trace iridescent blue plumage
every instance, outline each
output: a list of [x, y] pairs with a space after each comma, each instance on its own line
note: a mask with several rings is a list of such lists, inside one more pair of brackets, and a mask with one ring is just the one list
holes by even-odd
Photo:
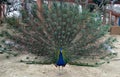
[[65, 63], [62, 52], [62, 48], [60, 48], [60, 52], [58, 60], [56, 64], [58, 66], [65, 66], [66, 65], [66, 61]]

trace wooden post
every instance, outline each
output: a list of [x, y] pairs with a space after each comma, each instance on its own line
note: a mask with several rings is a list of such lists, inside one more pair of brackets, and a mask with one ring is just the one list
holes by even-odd
[[112, 15], [110, 10], [109, 15], [109, 23], [111, 26], [112, 22]]
[[1, 3], [0, 6], [0, 21], [1, 23], [4, 17], [5, 9], [5, 7], [6, 9], [5, 4]]
[[117, 25], [118, 18], [119, 17], [115, 16], [114, 25], [117, 26], [118, 24]]
[[115, 16], [114, 25], [118, 25], [117, 23], [118, 21], [119, 16], [120, 18], [120, 14], [114, 11], [111, 11], [112, 15]]

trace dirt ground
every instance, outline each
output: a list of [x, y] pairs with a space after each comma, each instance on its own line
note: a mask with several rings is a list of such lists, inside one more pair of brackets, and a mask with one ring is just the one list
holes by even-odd
[[5, 58], [6, 54], [0, 54], [0, 77], [120, 77], [120, 36], [118, 35], [114, 35], [113, 37], [117, 38], [118, 42], [114, 43], [114, 44], [116, 48], [114, 49], [117, 53], [118, 51], [118, 56], [114, 58], [113, 59], [113, 60], [109, 62], [111, 63], [106, 63], [98, 67], [86, 67], [82, 66], [66, 65], [67, 66], [60, 70], [58, 69], [60, 68], [56, 68], [53, 64], [49, 65], [39, 65], [31, 64], [29, 65], [24, 63], [20, 63], [19, 60], [24, 58], [27, 55], [21, 55], [17, 57], [11, 57], [8, 59]]
[[[8, 54], [0, 54], [0, 77], [120, 77], [120, 35], [114, 35], [113, 37], [117, 38], [118, 42], [114, 43], [114, 46], [117, 48], [113, 49], [117, 52], [118, 52], [118, 56], [112, 59], [109, 64], [106, 63], [98, 67], [88, 67], [80, 66], [70, 65], [66, 65], [63, 69], [59, 70], [59, 68], [56, 68], [53, 64], [49, 65], [40, 65], [30, 64], [30, 65], [23, 63], [18, 62], [22, 59], [26, 58], [27, 55], [20, 55], [16, 57], [11, 57], [8, 59], [6, 59], [6, 55]], [[0, 30], [0, 32], [2, 28], [3, 29], [2, 27]], [[1, 37], [0, 39], [2, 39]]]

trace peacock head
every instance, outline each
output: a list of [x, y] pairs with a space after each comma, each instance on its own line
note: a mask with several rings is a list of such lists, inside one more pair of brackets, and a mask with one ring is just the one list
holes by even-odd
[[62, 52], [62, 48], [60, 48], [60, 52]]

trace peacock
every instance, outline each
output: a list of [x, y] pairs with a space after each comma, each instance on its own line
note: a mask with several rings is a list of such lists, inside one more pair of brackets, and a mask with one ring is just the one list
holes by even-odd
[[[61, 3], [54, 0], [51, 6], [51, 9], [49, 9], [47, 4], [43, 3], [41, 12], [37, 7], [37, 5], [34, 6], [31, 12], [31, 17], [28, 17], [27, 13], [25, 10], [21, 10], [23, 19], [20, 21], [23, 23], [18, 23], [11, 26], [10, 27], [14, 29], [14, 30], [21, 35], [17, 36], [19, 35], [14, 35], [11, 37], [10, 38], [14, 40], [14, 41], [22, 46], [21, 49], [28, 51], [31, 53], [35, 54], [38, 56], [47, 56], [48, 60], [45, 60], [49, 62], [50, 61], [56, 65], [57, 66], [62, 66], [64, 67], [67, 63], [71, 62], [77, 58], [75, 57], [79, 58], [79, 55], [88, 55], [91, 53], [97, 52], [100, 53], [100, 50], [101, 46], [96, 45], [96, 40], [104, 35], [105, 32], [107, 32], [107, 28], [102, 28], [106, 26], [102, 26], [101, 28], [101, 21], [99, 20], [96, 22], [94, 18], [94, 13], [90, 13], [89, 11], [85, 9], [86, 10], [83, 9], [81, 13], [79, 10], [79, 4], [74, 4], [66, 2]], [[11, 17], [11, 20], [10, 18], [9, 22], [13, 22]], [[42, 19], [41, 21], [39, 17], [43, 18], [43, 21]], [[16, 20], [14, 17], [14, 21]], [[38, 14], [39, 12], [39, 16]]]
[[62, 51], [64, 49], [60, 48], [60, 49], [59, 53], [60, 51], [58, 58], [58, 60], [56, 62], [56, 67], [58, 66], [61, 67], [59, 66], [65, 67], [66, 63], [66, 62], [63, 56]]

